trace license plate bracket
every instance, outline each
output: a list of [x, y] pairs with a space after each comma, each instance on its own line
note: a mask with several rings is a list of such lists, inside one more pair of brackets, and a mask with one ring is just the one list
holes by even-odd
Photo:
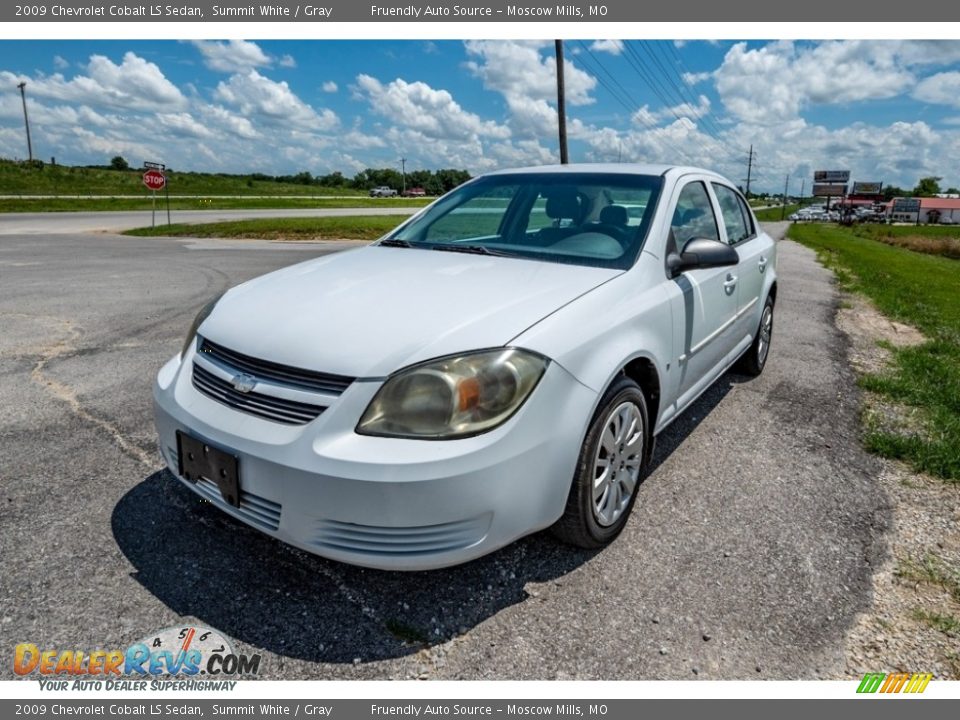
[[216, 484], [224, 501], [234, 507], [240, 508], [239, 467], [239, 460], [237, 456], [206, 443], [178, 430], [177, 435], [179, 473], [185, 479], [195, 484], [199, 479], [204, 478]]

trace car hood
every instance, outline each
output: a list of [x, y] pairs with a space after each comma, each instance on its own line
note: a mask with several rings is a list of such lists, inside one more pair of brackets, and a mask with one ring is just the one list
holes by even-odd
[[404, 366], [448, 354], [503, 345], [556, 310], [623, 271], [529, 260], [417, 249], [370, 246], [309, 261], [257, 278], [228, 291], [199, 329], [202, 336], [246, 355], [307, 369], [356, 377], [383, 377]]

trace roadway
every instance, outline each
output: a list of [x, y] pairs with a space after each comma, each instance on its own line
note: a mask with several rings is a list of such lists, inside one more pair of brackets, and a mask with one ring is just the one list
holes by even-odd
[[[0, 235], [54, 234], [86, 232], [116, 232], [151, 225], [151, 213], [147, 211], [89, 211], [76, 212], [0, 213]], [[364, 207], [360, 208], [283, 209], [177, 210], [171, 211], [171, 223], [201, 223], [261, 218], [358, 216], [365, 215], [387, 215], [408, 216], [421, 208], [385, 207]], [[166, 223], [166, 212], [158, 209], [156, 216], [157, 224]]]
[[[600, 553], [575, 550], [540, 532], [468, 565], [429, 573], [400, 574], [358, 569], [302, 553], [237, 522], [195, 496], [161, 468], [152, 421], [151, 384], [160, 365], [177, 352], [196, 309], [221, 290], [273, 269], [332, 252], [342, 245], [124, 237], [103, 233], [61, 232], [67, 218], [19, 221], [35, 230], [0, 236], [0, 547], [4, 548], [0, 588], [0, 648], [28, 640], [59, 648], [123, 648], [159, 628], [192, 624], [218, 628], [240, 652], [263, 654], [261, 669], [266, 679], [809, 679], [847, 676], [843, 650], [847, 630], [870, 603], [872, 572], [882, 554], [889, 502], [876, 484], [877, 462], [860, 447], [856, 382], [846, 360], [844, 337], [832, 323], [839, 296], [830, 274], [800, 245], [781, 241], [776, 331], [766, 372], [755, 380], [728, 373], [660, 436], [650, 475], [642, 485], [633, 516], [619, 539]], [[251, 216], [233, 212], [204, 214], [202, 218]], [[13, 679], [11, 664], [5, 663], [0, 678]], [[108, 222], [130, 222], [124, 213]]]

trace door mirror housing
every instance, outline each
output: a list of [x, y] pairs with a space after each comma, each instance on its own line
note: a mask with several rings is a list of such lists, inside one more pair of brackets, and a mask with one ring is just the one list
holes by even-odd
[[716, 240], [704, 238], [692, 238], [685, 244], [680, 254], [673, 252], [669, 254], [666, 259], [667, 267], [673, 278], [688, 270], [738, 265], [739, 257], [735, 248], [725, 243]]

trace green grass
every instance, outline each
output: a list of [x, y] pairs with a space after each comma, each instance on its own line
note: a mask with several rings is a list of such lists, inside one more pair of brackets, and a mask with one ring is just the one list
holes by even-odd
[[784, 212], [781, 207], [769, 208], [754, 211], [758, 221], [765, 222], [773, 222], [780, 221], [799, 209], [800, 205], [787, 205]]
[[187, 224], [159, 225], [154, 228], [146, 227], [129, 230], [124, 234], [136, 236], [182, 236], [204, 238], [220, 238], [292, 240], [340, 239], [374, 240], [396, 227], [405, 219], [400, 216], [353, 216], [345, 217], [270, 218], [199, 224]]
[[[6, 160], [0, 160], [0, 195], [118, 195], [148, 193], [141, 181], [143, 169], [119, 170], [48, 165], [38, 168]], [[266, 180], [254, 180], [250, 175], [236, 175], [167, 171], [170, 192], [179, 194], [192, 195], [220, 194], [231, 195], [346, 195], [366, 194], [351, 188], [331, 188], [295, 183], [283, 183]]]
[[916, 609], [914, 613], [914, 618], [923, 622], [942, 633], [951, 637], [960, 637], [960, 620], [953, 615], [930, 612], [922, 609]]
[[927, 553], [920, 562], [910, 559], [899, 561], [895, 573], [899, 577], [912, 582], [932, 584], [940, 586], [950, 594], [954, 601], [960, 602], [960, 573], [948, 567], [941, 558], [932, 553]]
[[[296, 197], [276, 198], [170, 198], [170, 210], [278, 209], [315, 208], [407, 207], [414, 209], [428, 204], [431, 199], [397, 199], [355, 198], [345, 197], [341, 199]], [[83, 211], [151, 211], [152, 200], [145, 196], [143, 199], [129, 198], [61, 198], [39, 199], [0, 199], [0, 212], [60, 212]], [[158, 213], [167, 211], [164, 197], [158, 194], [156, 206]]]
[[790, 227], [789, 237], [815, 250], [823, 263], [834, 270], [842, 286], [850, 291], [863, 293], [887, 316], [918, 328], [930, 340], [918, 346], [893, 350], [893, 366], [884, 374], [863, 376], [860, 381], [863, 387], [900, 403], [920, 409], [925, 430], [922, 434], [901, 434], [867, 426], [866, 444], [875, 453], [909, 462], [915, 469], [955, 482], [960, 482], [960, 267], [953, 259], [915, 252], [871, 239], [847, 228], [815, 224]]

